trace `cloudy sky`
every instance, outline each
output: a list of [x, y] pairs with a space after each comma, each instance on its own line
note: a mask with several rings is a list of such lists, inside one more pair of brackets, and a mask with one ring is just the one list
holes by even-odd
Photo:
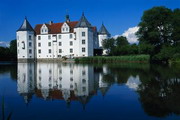
[[45, 23], [51, 20], [55, 22], [55, 23], [60, 22], [64, 22], [67, 9], [70, 16], [71, 21], [75, 21], [79, 20], [83, 11], [84, 11], [87, 18], [91, 23], [91, 24], [95, 26], [99, 29], [103, 21], [109, 31], [113, 36], [118, 35], [122, 35], [127, 36], [129, 41], [132, 43], [136, 43], [135, 37], [132, 33], [137, 30], [137, 26], [140, 21], [143, 11], [151, 8], [154, 6], [165, 6], [172, 9], [180, 7], [180, 0], [1, 0], [0, 5], [0, 42], [5, 43], [15, 39], [15, 35], [16, 31], [22, 23], [25, 15], [34, 28], [35, 24]]

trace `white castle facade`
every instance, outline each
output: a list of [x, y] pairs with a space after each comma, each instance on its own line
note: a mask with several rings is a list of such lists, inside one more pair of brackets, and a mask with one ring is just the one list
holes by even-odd
[[63, 57], [63, 56], [78, 57], [85, 57], [92, 56], [96, 55], [96, 51], [101, 50], [102, 50], [102, 41], [103, 39], [107, 39], [110, 37], [110, 33], [107, 30], [103, 24], [98, 33], [96, 27], [91, 25], [83, 14], [80, 20], [78, 21], [74, 21], [70, 22], [69, 15], [66, 15], [66, 21], [62, 23], [57, 23], [49, 22], [47, 25], [46, 23], [42, 24], [37, 24], [34, 29], [32, 27], [26, 17], [23, 23], [16, 33], [17, 39], [17, 48], [18, 60], [22, 60], [49, 59], [59, 59]]

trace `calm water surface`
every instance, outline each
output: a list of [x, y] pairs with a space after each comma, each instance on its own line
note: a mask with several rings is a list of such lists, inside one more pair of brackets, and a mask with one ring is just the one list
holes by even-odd
[[[0, 119], [7, 118], [10, 113], [12, 113], [12, 120], [96, 120], [160, 120], [180, 120], [180, 67], [176, 66], [166, 66], [143, 64], [118, 64], [96, 65], [78, 64], [46, 63], [20, 63], [16, 64], [0, 64]], [[2, 101], [4, 96], [4, 102]], [[4, 108], [2, 107], [4, 103]]]

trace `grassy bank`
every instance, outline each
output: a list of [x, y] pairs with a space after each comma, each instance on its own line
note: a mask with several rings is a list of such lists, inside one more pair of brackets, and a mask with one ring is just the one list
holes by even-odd
[[130, 55], [128, 56], [102, 56], [90, 57], [76, 58], [75, 61], [77, 63], [108, 63], [117, 62], [115, 63], [122, 62], [140, 62], [149, 63], [150, 59], [150, 56], [148, 55]]

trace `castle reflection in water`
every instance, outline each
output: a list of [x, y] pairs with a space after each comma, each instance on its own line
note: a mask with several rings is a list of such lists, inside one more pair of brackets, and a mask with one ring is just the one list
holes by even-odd
[[104, 81], [103, 80], [103, 76], [107, 71], [106, 66], [102, 67], [102, 69], [98, 71], [92, 66], [71, 64], [53, 63], [18, 63], [18, 88], [17, 88], [20, 95], [24, 97], [25, 102], [27, 103], [31, 100], [33, 95], [35, 95], [39, 98], [43, 98], [45, 100], [54, 100], [52, 99], [64, 100], [68, 103], [70, 103], [70, 101], [79, 101], [83, 104], [86, 104], [93, 95], [96, 95], [98, 90], [100, 90], [103, 96], [104, 95], [105, 95], [111, 85]]

